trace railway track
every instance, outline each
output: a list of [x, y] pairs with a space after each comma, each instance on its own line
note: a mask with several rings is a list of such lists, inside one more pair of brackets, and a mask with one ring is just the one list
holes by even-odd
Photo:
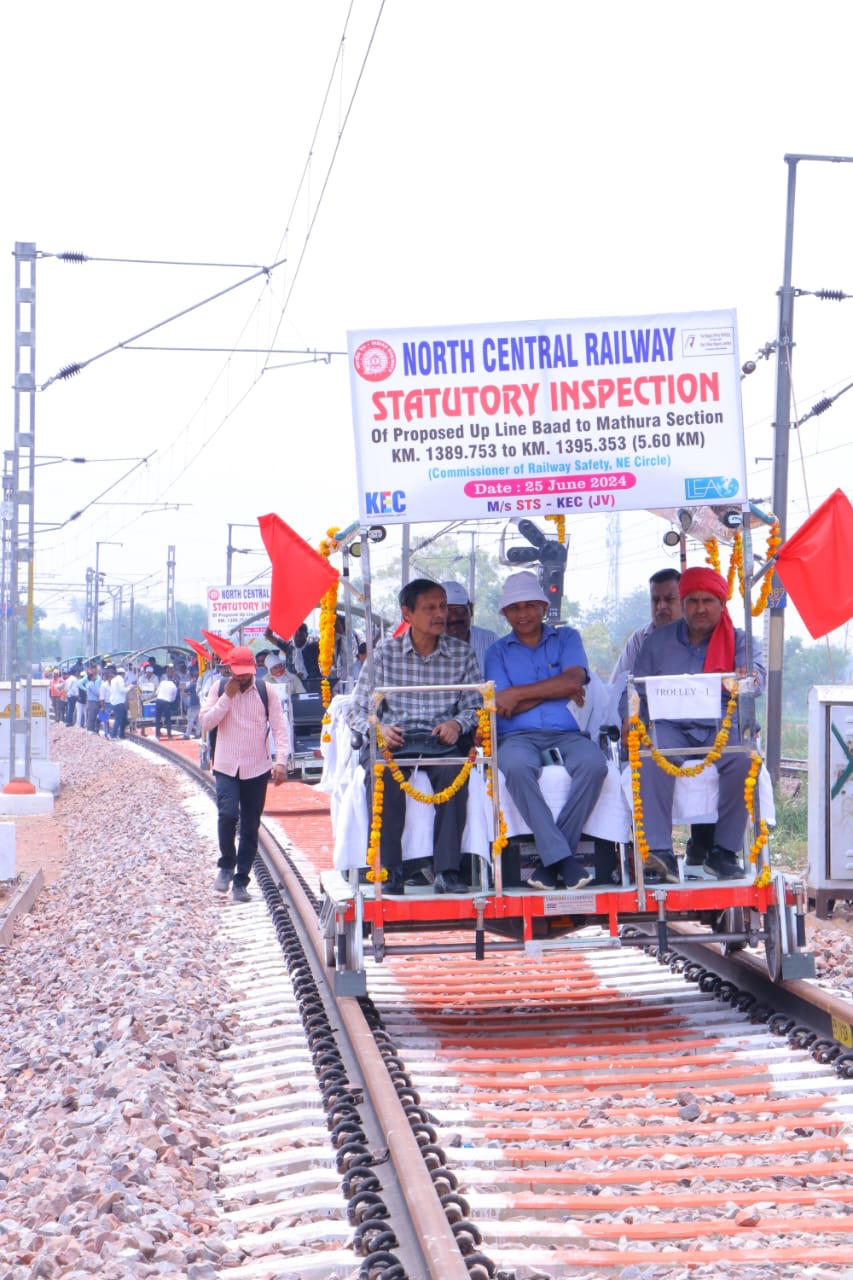
[[223, 1062], [234, 1074], [235, 1116], [222, 1167], [222, 1209], [236, 1228], [245, 1263], [228, 1276], [356, 1277], [529, 1280], [534, 1277], [777, 1277], [846, 1275], [853, 1218], [849, 1192], [852, 1065], [847, 1054], [853, 1008], [812, 982], [770, 987], [755, 956], [719, 956], [712, 946], [661, 956], [653, 951], [549, 951], [537, 960], [513, 951], [477, 964], [472, 949], [435, 959], [393, 953], [369, 968], [367, 998], [333, 997], [315, 919], [319, 873], [329, 859], [322, 796], [295, 785], [264, 841], [263, 902], [228, 914], [235, 976], [240, 1011], [244, 1034]]

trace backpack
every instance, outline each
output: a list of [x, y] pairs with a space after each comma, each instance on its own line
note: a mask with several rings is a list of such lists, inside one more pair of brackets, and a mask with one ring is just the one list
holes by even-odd
[[[267, 733], [269, 733], [269, 694], [265, 681], [256, 679], [254, 686], [260, 697], [263, 704], [267, 720]], [[207, 740], [207, 767], [213, 770], [216, 740], [218, 732], [218, 726], [208, 731]], [[228, 679], [223, 676], [220, 680], [217, 697], [221, 697]]]

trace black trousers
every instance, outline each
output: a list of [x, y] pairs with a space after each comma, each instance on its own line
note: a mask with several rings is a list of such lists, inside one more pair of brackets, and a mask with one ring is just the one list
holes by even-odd
[[[434, 806], [433, 867], [436, 873], [459, 870], [462, 856], [461, 843], [466, 821], [468, 792], [467, 779], [465, 785], [447, 802]], [[382, 823], [380, 839], [380, 862], [386, 868], [399, 867], [402, 863], [402, 836], [405, 819], [406, 794], [386, 768], [383, 772], [384, 785]], [[460, 771], [461, 765], [431, 764], [425, 762], [417, 766], [427, 774], [434, 792], [439, 792], [451, 784]], [[405, 778], [411, 777], [413, 767], [400, 768]]]
[[259, 827], [265, 801], [269, 772], [247, 779], [231, 776], [215, 771], [218, 818], [219, 868], [234, 872], [234, 885], [248, 885], [251, 869], [258, 849]]
[[164, 721], [168, 737], [171, 738], [172, 730], [172, 723], [171, 719], [175, 704], [171, 702], [155, 700], [155, 735], [158, 739], [161, 735], [161, 728]]

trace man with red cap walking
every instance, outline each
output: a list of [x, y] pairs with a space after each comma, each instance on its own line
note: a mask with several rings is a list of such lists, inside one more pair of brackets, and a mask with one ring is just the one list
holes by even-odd
[[[648, 677], [717, 672], [747, 674], [746, 632], [734, 627], [727, 610], [728, 584], [723, 576], [709, 568], [697, 567], [685, 570], [678, 583], [683, 617], [651, 632], [644, 641], [634, 664], [634, 677]], [[744, 786], [750, 767], [749, 752], [724, 754], [716, 764], [719, 780], [718, 811], [713, 846], [704, 860], [704, 871], [722, 880], [745, 875], [737, 851], [742, 848], [747, 816]], [[672, 810], [675, 779], [647, 759], [641, 771], [640, 784], [645, 832], [650, 851], [646, 865], [670, 882], [679, 882], [678, 870], [672, 847]], [[657, 746], [664, 750], [699, 747], [711, 750], [718, 728], [717, 720], [655, 720]], [[740, 728], [735, 713], [727, 744], [740, 744]], [[757, 693], [763, 690], [764, 670], [753, 663]], [[621, 709], [624, 717], [627, 699], [623, 696]], [[640, 714], [647, 719], [644, 698]], [[697, 757], [686, 757], [687, 764], [696, 762]], [[677, 757], [667, 757], [674, 763], [681, 763]]]
[[[213, 889], [226, 894], [231, 887], [234, 902], [249, 902], [248, 883], [258, 844], [259, 828], [270, 776], [275, 787], [286, 780], [286, 761], [289, 750], [288, 730], [281, 703], [276, 696], [264, 698], [255, 683], [255, 657], [247, 646], [234, 646], [224, 665], [230, 669], [230, 678], [216, 680], [210, 686], [198, 719], [206, 733], [216, 729], [215, 746], [211, 761], [216, 783], [218, 817], [219, 871]], [[271, 735], [275, 747], [276, 763], [272, 763], [269, 741]]]

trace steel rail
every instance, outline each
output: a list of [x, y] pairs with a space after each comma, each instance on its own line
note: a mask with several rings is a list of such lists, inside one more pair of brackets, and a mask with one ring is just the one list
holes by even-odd
[[[382, 1187], [399, 1208], [389, 1221], [400, 1242], [393, 1251], [409, 1259], [408, 1274], [421, 1280], [471, 1280], [449, 1219], [441, 1203], [413, 1127], [360, 1004], [354, 997], [336, 995], [326, 966], [322, 938], [317, 925], [317, 906], [275, 836], [262, 824], [259, 839], [259, 855], [284, 897], [324, 1003], [332, 1012], [342, 1054], [348, 1065], [350, 1089], [364, 1098], [362, 1106], [372, 1113], [366, 1124], [385, 1142], [394, 1177]], [[173, 761], [212, 796], [216, 793], [213, 777], [164, 743], [141, 736], [138, 740], [150, 752]]]

